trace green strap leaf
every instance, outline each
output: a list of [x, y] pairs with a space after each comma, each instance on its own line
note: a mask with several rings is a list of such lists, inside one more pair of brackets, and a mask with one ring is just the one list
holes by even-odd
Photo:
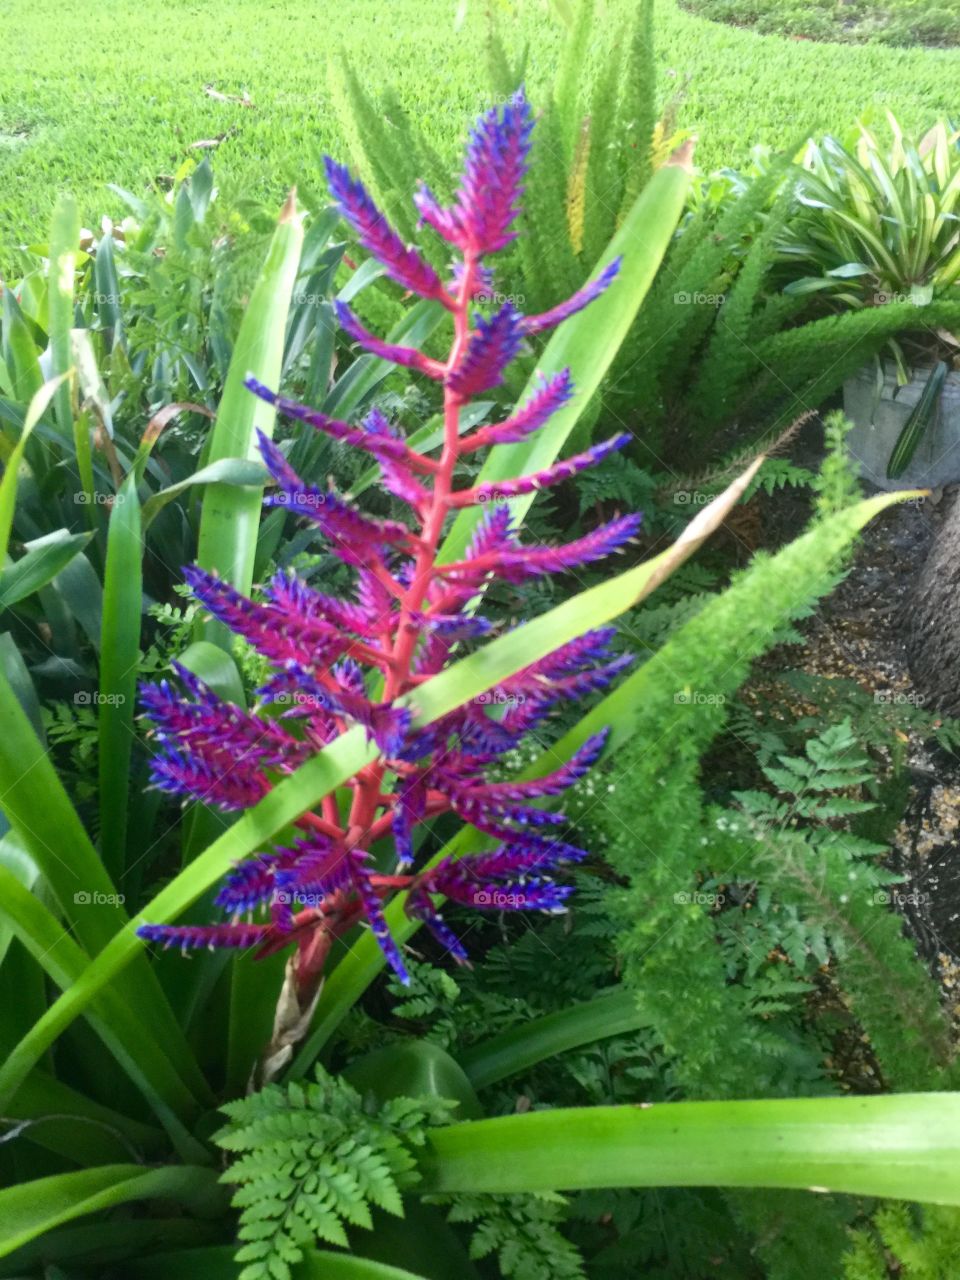
[[[256, 429], [272, 437], [275, 418], [274, 408], [250, 393], [242, 384], [249, 373], [270, 386], [278, 385], [281, 370], [285, 329], [303, 241], [303, 227], [292, 192], [281, 213], [261, 275], [251, 295], [234, 348], [210, 442], [209, 463], [232, 459], [256, 460]], [[204, 569], [215, 570], [239, 591], [248, 592], [251, 587], [262, 496], [260, 488], [241, 488], [225, 484], [211, 484], [205, 493], [198, 542], [198, 562]], [[197, 637], [225, 643], [228, 632], [218, 623], [199, 624]]]
[[544, 1060], [577, 1047], [649, 1026], [649, 1017], [643, 1013], [633, 992], [619, 988], [611, 992], [605, 992], [592, 999], [518, 1025], [472, 1047], [459, 1056], [459, 1062], [474, 1087], [479, 1089], [518, 1074]]
[[[80, 219], [76, 203], [70, 195], [62, 195], [55, 209], [51, 227], [48, 264], [48, 306], [51, 370], [55, 378], [61, 378], [72, 368], [70, 332], [73, 324], [73, 300], [75, 264], [80, 235]], [[56, 388], [54, 409], [57, 424], [66, 439], [71, 439], [73, 423], [70, 385], [61, 379]]]
[[41, 385], [31, 400], [24, 421], [20, 437], [6, 465], [0, 485], [0, 564], [5, 562], [13, 523], [20, 469], [29, 437], [46, 410], [57, 389], [69, 378], [69, 371]]
[[0, 608], [10, 608], [48, 584], [90, 541], [93, 533], [73, 534], [65, 529], [61, 529], [26, 543], [26, 553], [16, 561], [6, 567], [0, 575]]
[[192, 1167], [170, 1167], [148, 1170], [134, 1164], [105, 1166], [43, 1178], [0, 1191], [0, 1256], [6, 1256], [22, 1245], [59, 1225], [82, 1216], [138, 1200], [170, 1199], [195, 1212], [209, 1212], [225, 1204], [226, 1195], [218, 1185], [216, 1171]]
[[256, 489], [258, 502], [263, 487], [268, 477], [268, 473], [261, 463], [240, 458], [224, 458], [200, 469], [185, 479], [156, 492], [144, 503], [142, 517], [144, 531], [165, 506], [189, 487], [216, 483], [227, 486]]
[[103, 603], [99, 699], [99, 775], [101, 838], [101, 856], [112, 879], [119, 884], [125, 868], [129, 778], [134, 732], [134, 718], [142, 607], [142, 548], [139, 505], [134, 474], [128, 475], [112, 506], [108, 530]]
[[632, 1186], [772, 1187], [836, 1192], [960, 1205], [960, 1094], [932, 1093], [885, 1096], [662, 1103], [641, 1107], [596, 1107], [534, 1112], [433, 1129], [428, 1136], [428, 1154], [421, 1160], [418, 1193], [517, 1193]]
[[[206, 1162], [206, 1150], [192, 1139], [178, 1117], [194, 1117], [198, 1111], [198, 1104], [171, 1064], [164, 1048], [138, 1011], [130, 1007], [118, 993], [108, 988], [101, 992], [91, 1007], [90, 1020], [101, 1039], [150, 1103], [183, 1157]], [[8, 869], [0, 864], [0, 917], [43, 969], [62, 990], [70, 987], [89, 965], [89, 957], [65, 931], [57, 919]]]
[[[41, 872], [81, 946], [92, 956], [107, 944], [127, 918], [115, 888], [66, 793], [52, 763], [4, 673], [0, 672], [0, 792], [4, 815]], [[122, 993], [163, 1036], [167, 1053], [198, 1098], [210, 1096], [191, 1051], [150, 966], [142, 957], [135, 973], [123, 978]]]
[[[167, 1253], [147, 1258], [131, 1259], [127, 1264], [132, 1280], [168, 1280], [171, 1276], [179, 1280], [237, 1280], [237, 1264], [234, 1258], [235, 1249], [225, 1246]], [[343, 1253], [323, 1250], [305, 1250], [303, 1260], [291, 1268], [292, 1280], [425, 1280], [410, 1271], [372, 1260]]]

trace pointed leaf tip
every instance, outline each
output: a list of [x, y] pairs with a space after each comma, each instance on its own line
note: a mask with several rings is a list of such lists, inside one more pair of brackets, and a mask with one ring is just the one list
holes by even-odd
[[296, 186], [292, 186], [286, 200], [281, 210], [278, 221], [281, 224], [285, 224], [299, 220], [299, 214], [296, 202]]
[[696, 143], [696, 138], [690, 138], [673, 151], [665, 163], [669, 166], [679, 167], [690, 173], [693, 169], [693, 156]]

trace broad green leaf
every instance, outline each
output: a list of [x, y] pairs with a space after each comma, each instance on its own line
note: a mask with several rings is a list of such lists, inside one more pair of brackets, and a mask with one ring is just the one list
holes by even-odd
[[163, 508], [181, 493], [191, 486], [214, 484], [256, 490], [258, 498], [269, 475], [262, 464], [256, 461], [233, 458], [224, 458], [200, 469], [185, 479], [153, 494], [144, 504], [142, 514], [144, 530], [149, 526]]
[[[92, 956], [106, 946], [128, 918], [116, 890], [65, 791], [51, 760], [4, 674], [0, 673], [0, 790], [4, 815], [40, 870], [60, 909], [83, 949]], [[149, 964], [141, 956], [135, 972], [125, 976], [117, 989], [161, 1035], [168, 1056], [197, 1097], [210, 1097], [192, 1053]]]
[[[38, 867], [15, 833], [9, 832], [0, 839], [0, 870], [8, 872], [28, 891], [32, 891], [40, 876]], [[8, 922], [0, 917], [0, 967], [14, 935]]]
[[[548, 423], [524, 442], [493, 447], [475, 483], [493, 483], [539, 471], [556, 460], [580, 416], [601, 383], [628, 332], [674, 234], [690, 182], [689, 156], [683, 151], [664, 164], [648, 182], [595, 268], [595, 277], [616, 257], [622, 255], [622, 266], [612, 286], [587, 309], [564, 322], [553, 335], [520, 402], [530, 397], [541, 376], [550, 376], [569, 366], [575, 389], [573, 400], [554, 414]], [[439, 552], [441, 563], [460, 559], [483, 512], [478, 506], [461, 510]], [[521, 522], [536, 497], [535, 493], [510, 500], [510, 507], [516, 521]]]
[[627, 989], [618, 988], [613, 991], [601, 993], [592, 999], [520, 1024], [474, 1046], [460, 1055], [459, 1062], [474, 1087], [479, 1089], [518, 1074], [544, 1060], [577, 1047], [639, 1029], [650, 1023], [639, 1007], [636, 995]]
[[87, 544], [93, 535], [88, 533], [74, 534], [63, 528], [25, 544], [25, 554], [5, 568], [0, 575], [0, 609], [10, 608], [48, 584]]
[[[251, 295], [234, 348], [210, 441], [209, 464], [229, 459], [257, 460], [256, 431], [272, 436], [276, 411], [245, 388], [244, 379], [251, 373], [269, 386], [277, 386], [281, 370], [286, 322], [303, 240], [302, 223], [292, 191], [281, 213], [261, 275]], [[250, 591], [262, 499], [261, 488], [239, 488], [224, 484], [209, 485], [204, 496], [198, 543], [198, 564], [208, 570], [214, 570], [242, 592]], [[199, 625], [196, 637], [227, 643], [225, 628], [212, 622]]]
[[142, 606], [142, 548], [139, 505], [135, 476], [130, 474], [115, 497], [108, 528], [103, 600], [99, 698], [99, 783], [101, 856], [113, 881], [121, 883], [126, 864], [127, 811], [132, 750]]
[[112, 351], [115, 345], [124, 343], [124, 338], [120, 300], [120, 286], [116, 268], [113, 234], [101, 236], [97, 246], [93, 269], [95, 288], [95, 303], [99, 328], [104, 335], [104, 340], [107, 351]]
[[44, 383], [36, 392], [30, 402], [18, 442], [5, 468], [0, 486], [0, 565], [5, 562], [14, 518], [19, 471], [29, 437], [55, 394], [70, 375], [65, 373]]
[[432, 1096], [452, 1100], [458, 1104], [457, 1119], [477, 1119], [483, 1114], [472, 1083], [461, 1066], [440, 1046], [428, 1040], [404, 1039], [369, 1053], [351, 1063], [343, 1073], [344, 1078], [363, 1095], [370, 1094], [381, 1102], [394, 1098]]
[[12, 382], [12, 393], [15, 399], [23, 404], [28, 404], [44, 383], [39, 363], [39, 353], [34, 338], [11, 289], [6, 287], [2, 294], [2, 356]]
[[[167, 1054], [152, 1029], [145, 1024], [138, 1009], [130, 1008], [117, 991], [108, 989], [100, 993], [90, 1010], [89, 1019], [100, 1038], [150, 1103], [183, 1158], [206, 1160], [205, 1151], [187, 1132], [179, 1117], [195, 1118], [199, 1106], [170, 1063]], [[0, 921], [7, 925], [59, 988], [66, 990], [83, 972], [89, 963], [89, 955], [69, 936], [55, 916], [7, 868], [0, 863]]]
[[934, 1093], [883, 1096], [660, 1103], [639, 1107], [595, 1107], [532, 1112], [430, 1130], [417, 1191], [427, 1193], [507, 1194], [611, 1187], [668, 1186], [769, 1187], [887, 1197], [960, 1206], [960, 1094]]
[[[48, 264], [48, 294], [51, 373], [54, 378], [61, 377], [71, 369], [71, 345], [70, 334], [73, 324], [74, 272], [80, 234], [80, 221], [76, 203], [70, 195], [62, 195], [55, 209], [51, 227]], [[65, 380], [57, 384], [54, 406], [57, 425], [67, 440], [71, 437], [73, 424], [70, 386]]]
[[[235, 1249], [229, 1246], [189, 1250], [130, 1260], [130, 1280], [212, 1280], [236, 1280], [238, 1269], [234, 1257]], [[291, 1267], [292, 1280], [425, 1280], [421, 1276], [397, 1267], [344, 1253], [321, 1250], [305, 1250], [303, 1261]]]
[[216, 1171], [192, 1167], [167, 1167], [149, 1170], [135, 1164], [105, 1166], [47, 1177], [0, 1191], [0, 1256], [5, 1256], [22, 1245], [63, 1223], [82, 1216], [136, 1201], [171, 1200], [194, 1212], [208, 1213], [225, 1206], [226, 1195], [218, 1185]]
[[[8, 1118], [28, 1126], [21, 1132], [36, 1144], [69, 1156], [79, 1164], [103, 1164], [119, 1158], [121, 1152], [137, 1160], [162, 1152], [169, 1142], [163, 1131], [90, 1099], [87, 1095], [39, 1069], [32, 1073], [8, 1108]], [[93, 1145], [100, 1145], [102, 1154], [95, 1158]]]

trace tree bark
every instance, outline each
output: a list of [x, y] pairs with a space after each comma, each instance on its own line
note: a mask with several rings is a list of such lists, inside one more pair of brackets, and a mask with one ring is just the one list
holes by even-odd
[[907, 618], [909, 662], [915, 687], [925, 697], [927, 707], [939, 709], [953, 716], [960, 715], [960, 491], [954, 496], [915, 586], [909, 597]]

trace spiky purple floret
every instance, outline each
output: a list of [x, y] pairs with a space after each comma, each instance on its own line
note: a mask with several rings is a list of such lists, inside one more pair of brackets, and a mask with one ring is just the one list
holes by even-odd
[[459, 491], [451, 502], [452, 506], [460, 507], [495, 501], [501, 501], [541, 490], [563, 482], [589, 467], [597, 465], [610, 455], [626, 446], [631, 440], [631, 436], [625, 432], [592, 446], [584, 452], [556, 463], [538, 472], [511, 480], [482, 484], [472, 489]]
[[467, 951], [460, 940], [435, 909], [428, 893], [423, 890], [415, 890], [408, 893], [405, 905], [405, 911], [411, 918], [418, 919], [427, 927], [437, 940], [459, 964], [469, 964]]
[[589, 305], [608, 289], [618, 274], [622, 261], [622, 257], [618, 257], [605, 267], [597, 279], [588, 283], [569, 298], [546, 312], [523, 318], [523, 329], [526, 334], [536, 333], [548, 328], [552, 328]]
[[468, 856], [457, 860], [448, 860], [422, 879], [421, 886], [430, 893], [441, 894], [450, 900], [464, 905], [489, 910], [522, 909], [558, 910], [567, 896], [572, 892], [572, 886], [559, 886], [547, 877], [526, 875], [522, 869], [513, 876], [504, 876], [498, 873], [496, 879], [484, 874], [473, 858]]
[[369, 740], [375, 741], [381, 750], [390, 756], [400, 749], [410, 724], [411, 716], [409, 709], [389, 704], [373, 703], [365, 696], [342, 689], [331, 689], [300, 664], [291, 662], [286, 665], [284, 670], [273, 675], [257, 692], [266, 702], [290, 702], [311, 712], [316, 710], [354, 721], [365, 728]]
[[249, 913], [269, 900], [273, 896], [276, 867], [280, 860], [276, 854], [258, 854], [255, 858], [239, 864], [229, 874], [214, 900], [215, 904], [231, 914]]
[[255, 767], [296, 767], [309, 753], [309, 748], [285, 732], [279, 725], [248, 713], [234, 704], [222, 701], [207, 685], [178, 663], [172, 663], [177, 675], [195, 700], [191, 702], [175, 693], [167, 681], [141, 687], [141, 704], [159, 739], [172, 741], [180, 750], [195, 753], [200, 758], [221, 758], [226, 753]]
[[466, 439], [465, 446], [468, 450], [521, 441], [544, 425], [557, 410], [570, 400], [574, 389], [569, 367], [547, 379], [542, 379], [539, 386], [525, 404], [513, 415], [502, 422], [481, 428]]
[[446, 376], [446, 384], [461, 400], [466, 400], [501, 383], [506, 366], [516, 357], [522, 342], [522, 317], [510, 303], [506, 302], [488, 319], [477, 317], [476, 327], [459, 362]]
[[323, 491], [302, 481], [289, 465], [280, 450], [264, 433], [258, 431], [259, 448], [265, 464], [277, 483], [280, 491], [265, 498], [265, 505], [284, 507], [313, 521], [330, 541], [332, 551], [346, 563], [354, 565], [366, 564], [382, 555], [385, 547], [410, 544], [410, 535], [405, 526], [395, 521], [377, 521], [365, 516], [354, 506], [330, 490]]
[[366, 874], [360, 873], [356, 880], [356, 889], [363, 904], [365, 916], [377, 943], [388, 963], [403, 984], [409, 986], [410, 976], [403, 962], [399, 948], [391, 933], [384, 914], [381, 898]]
[[136, 928], [137, 935], [145, 940], [162, 944], [165, 948], [176, 945], [186, 950], [200, 948], [214, 949], [228, 947], [247, 949], [261, 944], [272, 930], [272, 926], [260, 924], [222, 924], [207, 926], [177, 926], [144, 924]]
[[161, 791], [186, 798], [195, 798], [228, 812], [242, 810], [253, 806], [269, 791], [269, 784], [256, 772], [227, 756], [215, 764], [178, 751], [166, 742], [151, 761], [151, 785]]
[[[314, 624], [336, 630], [347, 630], [358, 636], [372, 638], [384, 629], [393, 606], [390, 596], [378, 582], [363, 570], [357, 575], [361, 593], [361, 601], [357, 603], [317, 592], [294, 574], [282, 571], [277, 572], [266, 589], [266, 597], [283, 613], [295, 620], [298, 626], [309, 630]], [[372, 582], [376, 598], [362, 595], [365, 585]]]
[[284, 864], [276, 871], [275, 886], [278, 897], [286, 904], [304, 906], [317, 905], [315, 901], [344, 888], [351, 884], [363, 860], [363, 855], [353, 856], [321, 835], [312, 833], [297, 840], [291, 848], [280, 849]]
[[339, 323], [350, 338], [378, 357], [401, 366], [411, 368], [434, 378], [442, 377], [442, 367], [414, 348], [387, 342], [380, 339], [361, 324], [347, 304], [337, 300], [333, 305]]
[[578, 750], [556, 771], [532, 780], [489, 783], [476, 783], [462, 790], [461, 794], [467, 799], [487, 800], [491, 805], [503, 800], [512, 802], [529, 800], [562, 794], [587, 773], [599, 759], [610, 732], [605, 728], [599, 733], [588, 738]]
[[463, 613], [449, 614], [425, 613], [413, 611], [410, 615], [410, 621], [415, 625], [447, 641], [478, 637], [489, 634], [494, 625], [482, 616]]
[[379, 457], [403, 461], [407, 454], [406, 446], [400, 439], [386, 432], [360, 428], [311, 409], [307, 406], [276, 393], [253, 376], [249, 374], [244, 381], [244, 386], [264, 401], [275, 406], [280, 413], [307, 424], [337, 440], [363, 449]]
[[382, 263], [389, 275], [405, 288], [426, 297], [445, 299], [446, 295], [439, 278], [433, 269], [416, 250], [405, 245], [384, 215], [376, 206], [361, 182], [352, 178], [347, 168], [324, 155], [324, 164], [329, 188], [341, 214], [354, 229], [362, 245]]
[[334, 622], [323, 617], [319, 608], [307, 613], [301, 607], [308, 598], [300, 585], [287, 584], [281, 579], [275, 578], [268, 592], [268, 602], [260, 604], [239, 593], [222, 579], [195, 566], [187, 566], [182, 572], [196, 599], [217, 619], [246, 640], [264, 656], [275, 662], [332, 660], [351, 643]]
[[511, 583], [518, 583], [543, 574], [562, 572], [606, 557], [635, 537], [640, 528], [641, 515], [631, 514], [614, 520], [602, 525], [583, 537], [561, 546], [506, 549], [500, 555], [496, 570], [499, 577]]
[[422, 187], [414, 199], [422, 217], [446, 239], [468, 253], [482, 255], [498, 251], [516, 237], [511, 225], [518, 214], [528, 159], [533, 120], [532, 112], [521, 87], [501, 109], [496, 106], [479, 118], [469, 140], [463, 173], [453, 209], [441, 209], [429, 189]]

